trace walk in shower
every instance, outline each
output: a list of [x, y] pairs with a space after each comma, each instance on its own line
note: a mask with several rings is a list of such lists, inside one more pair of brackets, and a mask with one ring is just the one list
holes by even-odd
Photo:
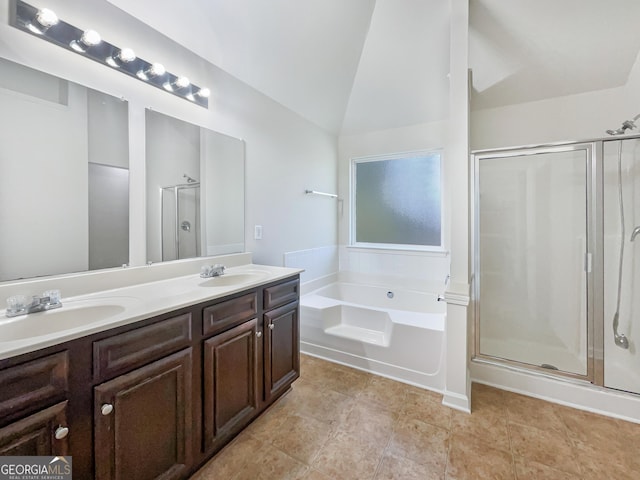
[[640, 276], [640, 136], [620, 135], [590, 141], [474, 152], [475, 186], [475, 234], [474, 277], [475, 313], [475, 360], [531, 370], [555, 376], [587, 381], [597, 385], [640, 394], [640, 295], [636, 295]]
[[162, 260], [166, 261], [200, 256], [201, 252], [200, 241], [200, 183], [188, 177], [188, 183], [161, 187], [161, 220]]

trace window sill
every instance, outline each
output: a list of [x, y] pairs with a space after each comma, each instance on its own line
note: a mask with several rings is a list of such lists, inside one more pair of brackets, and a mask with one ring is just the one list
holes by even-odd
[[443, 248], [417, 248], [398, 246], [352, 245], [346, 245], [346, 249], [365, 252], [409, 255], [433, 257], [449, 257], [449, 251]]

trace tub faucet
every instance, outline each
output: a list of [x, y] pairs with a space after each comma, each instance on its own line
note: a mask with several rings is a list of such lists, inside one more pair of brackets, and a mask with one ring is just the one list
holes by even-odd
[[640, 226], [636, 226], [633, 231], [631, 235], [631, 237], [630, 241], [633, 242], [638, 234], [640, 233]]
[[225, 266], [220, 264], [212, 265], [205, 265], [201, 267], [200, 277], [205, 278], [215, 277], [220, 276], [224, 274]]
[[7, 303], [6, 316], [11, 317], [44, 311], [62, 307], [59, 290], [50, 290], [41, 295], [36, 295], [32, 296], [31, 300], [28, 304], [26, 297], [22, 295], [17, 295], [7, 298]]

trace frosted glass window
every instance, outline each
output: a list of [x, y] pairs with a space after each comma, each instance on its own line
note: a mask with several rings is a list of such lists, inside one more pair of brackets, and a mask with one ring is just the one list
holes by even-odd
[[353, 161], [354, 194], [353, 243], [358, 244], [434, 247], [441, 247], [441, 195], [440, 154], [436, 152], [430, 152], [395, 158], [358, 159]]

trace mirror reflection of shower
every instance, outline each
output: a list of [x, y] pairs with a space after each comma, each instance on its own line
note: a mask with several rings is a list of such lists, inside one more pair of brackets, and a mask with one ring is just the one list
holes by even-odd
[[162, 260], [166, 261], [192, 257], [201, 255], [200, 236], [200, 182], [185, 173], [183, 177], [187, 183], [183, 183], [161, 187], [161, 204]]

